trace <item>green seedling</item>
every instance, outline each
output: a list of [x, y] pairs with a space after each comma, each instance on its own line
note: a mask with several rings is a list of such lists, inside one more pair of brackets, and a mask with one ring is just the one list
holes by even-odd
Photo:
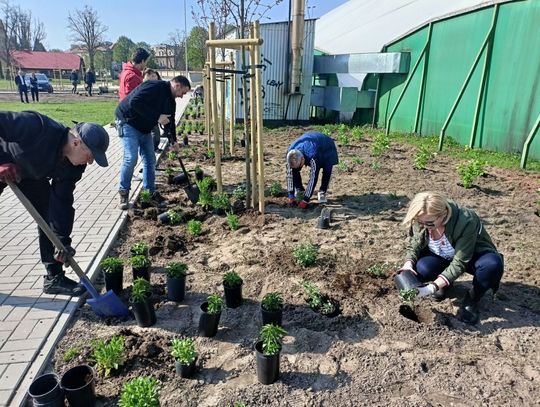
[[239, 227], [239, 216], [231, 212], [227, 212], [226, 217], [227, 215], [227, 222], [230, 229], [230, 230], [234, 231], [238, 229]]
[[372, 155], [378, 157], [382, 155], [385, 151], [389, 149], [390, 145], [390, 141], [388, 137], [385, 133], [379, 133], [374, 136], [374, 141], [371, 148]]
[[151, 291], [151, 284], [145, 279], [140, 277], [135, 279], [133, 283], [132, 289], [131, 300], [132, 303], [139, 303], [145, 301], [148, 297]]
[[225, 287], [230, 288], [236, 287], [242, 284], [243, 282], [242, 278], [235, 272], [233, 271], [229, 271], [224, 274], [223, 279], [223, 284]]
[[425, 147], [421, 147], [420, 151], [415, 155], [414, 160], [414, 168], [418, 170], [425, 170], [431, 156], [431, 154], [427, 148]]
[[202, 230], [202, 222], [194, 219], [188, 221], [187, 226], [188, 233], [194, 236], [198, 236], [201, 234]]
[[146, 243], [141, 241], [134, 244], [130, 249], [131, 254], [134, 256], [138, 255], [142, 255], [144, 256], [148, 255], [148, 246]]
[[339, 171], [346, 172], [348, 172], [349, 168], [347, 163], [344, 161], [340, 161], [337, 166]]
[[221, 313], [223, 306], [223, 299], [219, 296], [217, 294], [213, 294], [207, 297], [208, 308], [207, 306], [207, 313], [210, 314], [217, 314]]
[[196, 181], [199, 191], [199, 199], [198, 204], [202, 206], [206, 211], [212, 206], [213, 202], [213, 197], [212, 193], [214, 182], [213, 177], [205, 177], [200, 181]]
[[167, 155], [168, 160], [172, 161], [176, 161], [178, 159], [178, 155], [176, 151], [169, 151]]
[[297, 191], [295, 197], [295, 201], [298, 202], [302, 201], [304, 197], [305, 193], [305, 191]]
[[411, 289], [400, 289], [399, 294], [400, 298], [405, 302], [410, 303], [412, 303], [416, 297], [418, 293], [418, 291], [415, 287]]
[[267, 356], [272, 356], [277, 354], [281, 351], [283, 337], [288, 333], [282, 327], [272, 324], [267, 324], [262, 326], [260, 333], [260, 337], [262, 344], [263, 354]]
[[304, 280], [301, 284], [305, 291], [308, 297], [307, 302], [311, 308], [316, 309], [320, 308], [322, 305], [322, 296], [319, 289], [315, 284], [308, 280]]
[[63, 353], [62, 360], [67, 363], [71, 361], [80, 354], [80, 349], [79, 349], [75, 347], [71, 347], [73, 348], [69, 348], [64, 354]]
[[269, 194], [273, 197], [278, 197], [282, 195], [283, 193], [283, 189], [279, 181], [274, 181], [272, 183], [268, 189]]
[[188, 268], [187, 264], [180, 262], [173, 262], [166, 266], [166, 273], [169, 278], [178, 278], [185, 277], [187, 273]]
[[246, 197], [246, 190], [243, 186], [239, 186], [234, 189], [232, 194], [235, 199], [238, 200], [244, 200]]
[[164, 172], [167, 177], [170, 177], [174, 175], [176, 171], [175, 169], [171, 167], [166, 167], [168, 168], [165, 168]]
[[181, 214], [176, 211], [171, 209], [172, 210], [168, 210], [167, 213], [169, 219], [169, 223], [172, 225], [176, 225], [180, 223], [181, 223], [182, 219], [183, 218]]
[[364, 160], [359, 157], [353, 157], [351, 161], [352, 161], [353, 165], [362, 165], [364, 162]]
[[172, 341], [172, 349], [171, 354], [175, 359], [178, 363], [182, 364], [187, 365], [191, 364], [197, 358], [197, 354], [194, 341], [192, 338], [187, 338], [183, 339], [173, 338]]
[[348, 146], [350, 142], [348, 134], [345, 132], [341, 132], [339, 133], [338, 134], [338, 140], [340, 145], [344, 146]]
[[160, 407], [159, 398], [159, 383], [155, 378], [149, 377], [137, 377], [124, 384], [118, 403], [119, 407]]
[[207, 157], [210, 159], [215, 158], [215, 151], [211, 149], [211, 151], [210, 149], [207, 153]]
[[117, 370], [124, 362], [124, 358], [123, 354], [124, 350], [124, 337], [120, 335], [121, 336], [113, 336], [108, 342], [104, 340], [97, 340], [92, 343], [93, 350], [90, 359], [96, 363], [96, 367], [98, 371], [103, 371], [105, 377], [108, 377], [112, 370]]
[[328, 301], [322, 304], [320, 308], [320, 312], [323, 314], [330, 314], [335, 311], [335, 306], [332, 302]]
[[464, 188], [470, 188], [478, 177], [485, 175], [484, 167], [485, 163], [483, 163], [477, 159], [473, 159], [464, 164], [459, 164], [456, 168], [458, 173], [460, 177], [461, 182]]
[[140, 192], [139, 199], [141, 203], [150, 203], [152, 199], [152, 193], [150, 190], [146, 189], [145, 189]]
[[277, 311], [283, 308], [283, 299], [280, 293], [276, 292], [271, 292], [266, 294], [263, 298], [261, 302], [262, 307], [266, 310], [272, 312]]
[[123, 271], [123, 262], [121, 259], [114, 257], [108, 257], [101, 261], [100, 266], [103, 271], [108, 274], [118, 273]]
[[389, 267], [387, 263], [383, 263], [385, 264], [375, 264], [369, 267], [366, 271], [367, 274], [377, 277], [383, 277], [383, 278], [387, 276], [387, 271]]
[[192, 130], [192, 126], [191, 122], [187, 122], [185, 126], [185, 133], [189, 134], [187, 135], [191, 134]]
[[351, 131], [352, 140], [359, 141], [363, 139], [363, 132], [361, 127], [353, 127]]
[[150, 259], [144, 255], [136, 255], [131, 258], [131, 261], [132, 267], [137, 268], [143, 268], [148, 267], [152, 264], [151, 263]]
[[306, 243], [298, 245], [293, 252], [293, 256], [297, 264], [303, 267], [308, 267], [313, 265], [316, 261], [318, 253], [318, 247], [311, 243]]
[[376, 171], [380, 170], [381, 168], [381, 164], [378, 162], [376, 161], [372, 163], [371, 168]]
[[212, 201], [212, 205], [215, 209], [219, 210], [223, 210], [226, 211], [230, 209], [230, 199], [228, 195], [229, 194], [222, 192], [224, 193], [218, 193], [214, 194]]

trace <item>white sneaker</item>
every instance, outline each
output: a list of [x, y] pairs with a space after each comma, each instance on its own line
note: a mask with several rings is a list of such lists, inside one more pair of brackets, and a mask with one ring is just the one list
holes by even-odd
[[321, 203], [327, 203], [327, 199], [326, 194], [325, 192], [318, 192], [318, 202]]

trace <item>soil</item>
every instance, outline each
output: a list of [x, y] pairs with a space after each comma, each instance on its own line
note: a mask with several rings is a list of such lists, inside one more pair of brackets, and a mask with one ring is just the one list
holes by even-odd
[[[169, 202], [169, 208], [180, 206], [185, 213], [185, 219], [203, 220], [203, 234], [195, 238], [187, 233], [185, 223], [175, 226], [161, 225], [138, 210], [130, 210], [130, 219], [112, 252], [127, 260], [130, 246], [141, 239], [151, 247], [153, 297], [158, 322], [151, 328], [139, 328], [132, 317], [125, 321], [98, 318], [85, 304], [57, 347], [50, 368], [60, 373], [79, 363], [91, 362], [91, 339], [107, 339], [118, 333], [126, 337], [125, 363], [109, 378], [98, 373], [96, 388], [101, 405], [115, 406], [124, 383], [133, 377], [152, 376], [161, 381], [161, 406], [225, 406], [242, 400], [248, 406], [528, 406], [540, 404], [540, 244], [540, 217], [535, 215], [539, 174], [488, 167], [486, 176], [477, 180], [471, 189], [460, 187], [454, 159], [439, 153], [423, 171], [412, 169], [416, 148], [392, 141], [389, 149], [380, 157], [370, 156], [372, 139], [368, 134], [361, 140], [338, 148], [340, 160], [349, 163], [346, 171], [335, 168], [326, 206], [332, 210], [329, 230], [316, 228], [321, 209], [314, 199], [307, 210], [287, 207], [285, 197], [267, 198], [265, 216], [249, 209], [240, 214], [240, 228], [234, 232], [228, 229], [226, 218], [209, 213], [190, 203], [181, 187], [167, 184], [165, 174], [158, 175], [159, 191]], [[394, 287], [392, 273], [403, 260], [406, 232], [400, 223], [414, 193], [434, 189], [477, 211], [505, 260], [505, 272], [499, 292], [494, 297], [490, 292], [482, 299], [480, 323], [470, 327], [454, 317], [472, 277], [463, 275], [450, 291], [449, 298], [440, 302], [422, 298], [407, 310]], [[287, 332], [281, 354], [281, 373], [278, 382], [267, 386], [257, 383], [254, 349], [260, 327], [260, 299], [268, 292], [279, 291], [284, 297], [283, 325]], [[222, 274], [232, 269], [243, 278], [243, 306], [223, 311], [217, 335], [211, 339], [197, 336], [200, 305], [210, 293], [223, 293]], [[310, 128], [292, 127], [265, 131], [265, 173], [268, 185], [276, 179], [284, 185], [283, 159], [288, 143]], [[193, 379], [181, 379], [175, 372], [170, 343], [174, 336], [194, 337], [199, 356]], [[164, 266], [173, 260], [189, 264], [185, 301], [179, 304], [166, 300]], [[307, 278], [339, 304], [339, 315], [332, 318], [313, 311], [306, 303], [300, 281]], [[190, 136], [190, 146], [183, 149], [186, 165], [192, 169], [198, 163], [206, 174], [214, 175], [213, 161], [205, 158], [204, 136]], [[223, 162], [224, 187], [229, 193], [244, 180], [243, 149], [238, 145], [237, 156]], [[291, 250], [304, 241], [319, 245], [317, 264], [306, 269], [296, 265]], [[129, 298], [131, 275], [126, 266], [123, 300]], [[62, 356], [73, 347], [80, 351], [76, 358], [66, 363]], [[387, 273], [377, 277], [369, 272], [371, 266], [382, 267]], [[177, 165], [164, 159], [160, 166]]]

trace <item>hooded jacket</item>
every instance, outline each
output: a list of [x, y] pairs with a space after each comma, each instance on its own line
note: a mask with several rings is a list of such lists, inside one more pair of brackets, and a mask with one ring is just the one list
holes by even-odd
[[119, 78], [119, 100], [121, 101], [130, 93], [136, 88], [143, 82], [143, 76], [141, 71], [134, 66], [132, 62], [127, 63], [123, 64], [122, 71]]

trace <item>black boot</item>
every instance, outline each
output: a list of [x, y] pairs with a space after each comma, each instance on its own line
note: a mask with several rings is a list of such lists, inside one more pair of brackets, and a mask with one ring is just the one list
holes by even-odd
[[458, 315], [458, 319], [463, 322], [473, 325], [477, 323], [479, 319], [479, 303], [482, 296], [475, 292], [474, 288], [473, 288], [467, 292], [459, 310]]
[[86, 292], [86, 289], [83, 285], [76, 282], [67, 277], [63, 274], [59, 274], [54, 276], [44, 276], [44, 281], [43, 292], [47, 294], [54, 294], [74, 296], [76, 297], [80, 296]]
[[155, 191], [152, 195], [152, 205], [157, 207], [158, 208], [166, 208], [168, 204], [168, 203], [159, 192]]
[[127, 210], [129, 207], [129, 191], [120, 190], [119, 193], [120, 199], [119, 208], [122, 210]]

